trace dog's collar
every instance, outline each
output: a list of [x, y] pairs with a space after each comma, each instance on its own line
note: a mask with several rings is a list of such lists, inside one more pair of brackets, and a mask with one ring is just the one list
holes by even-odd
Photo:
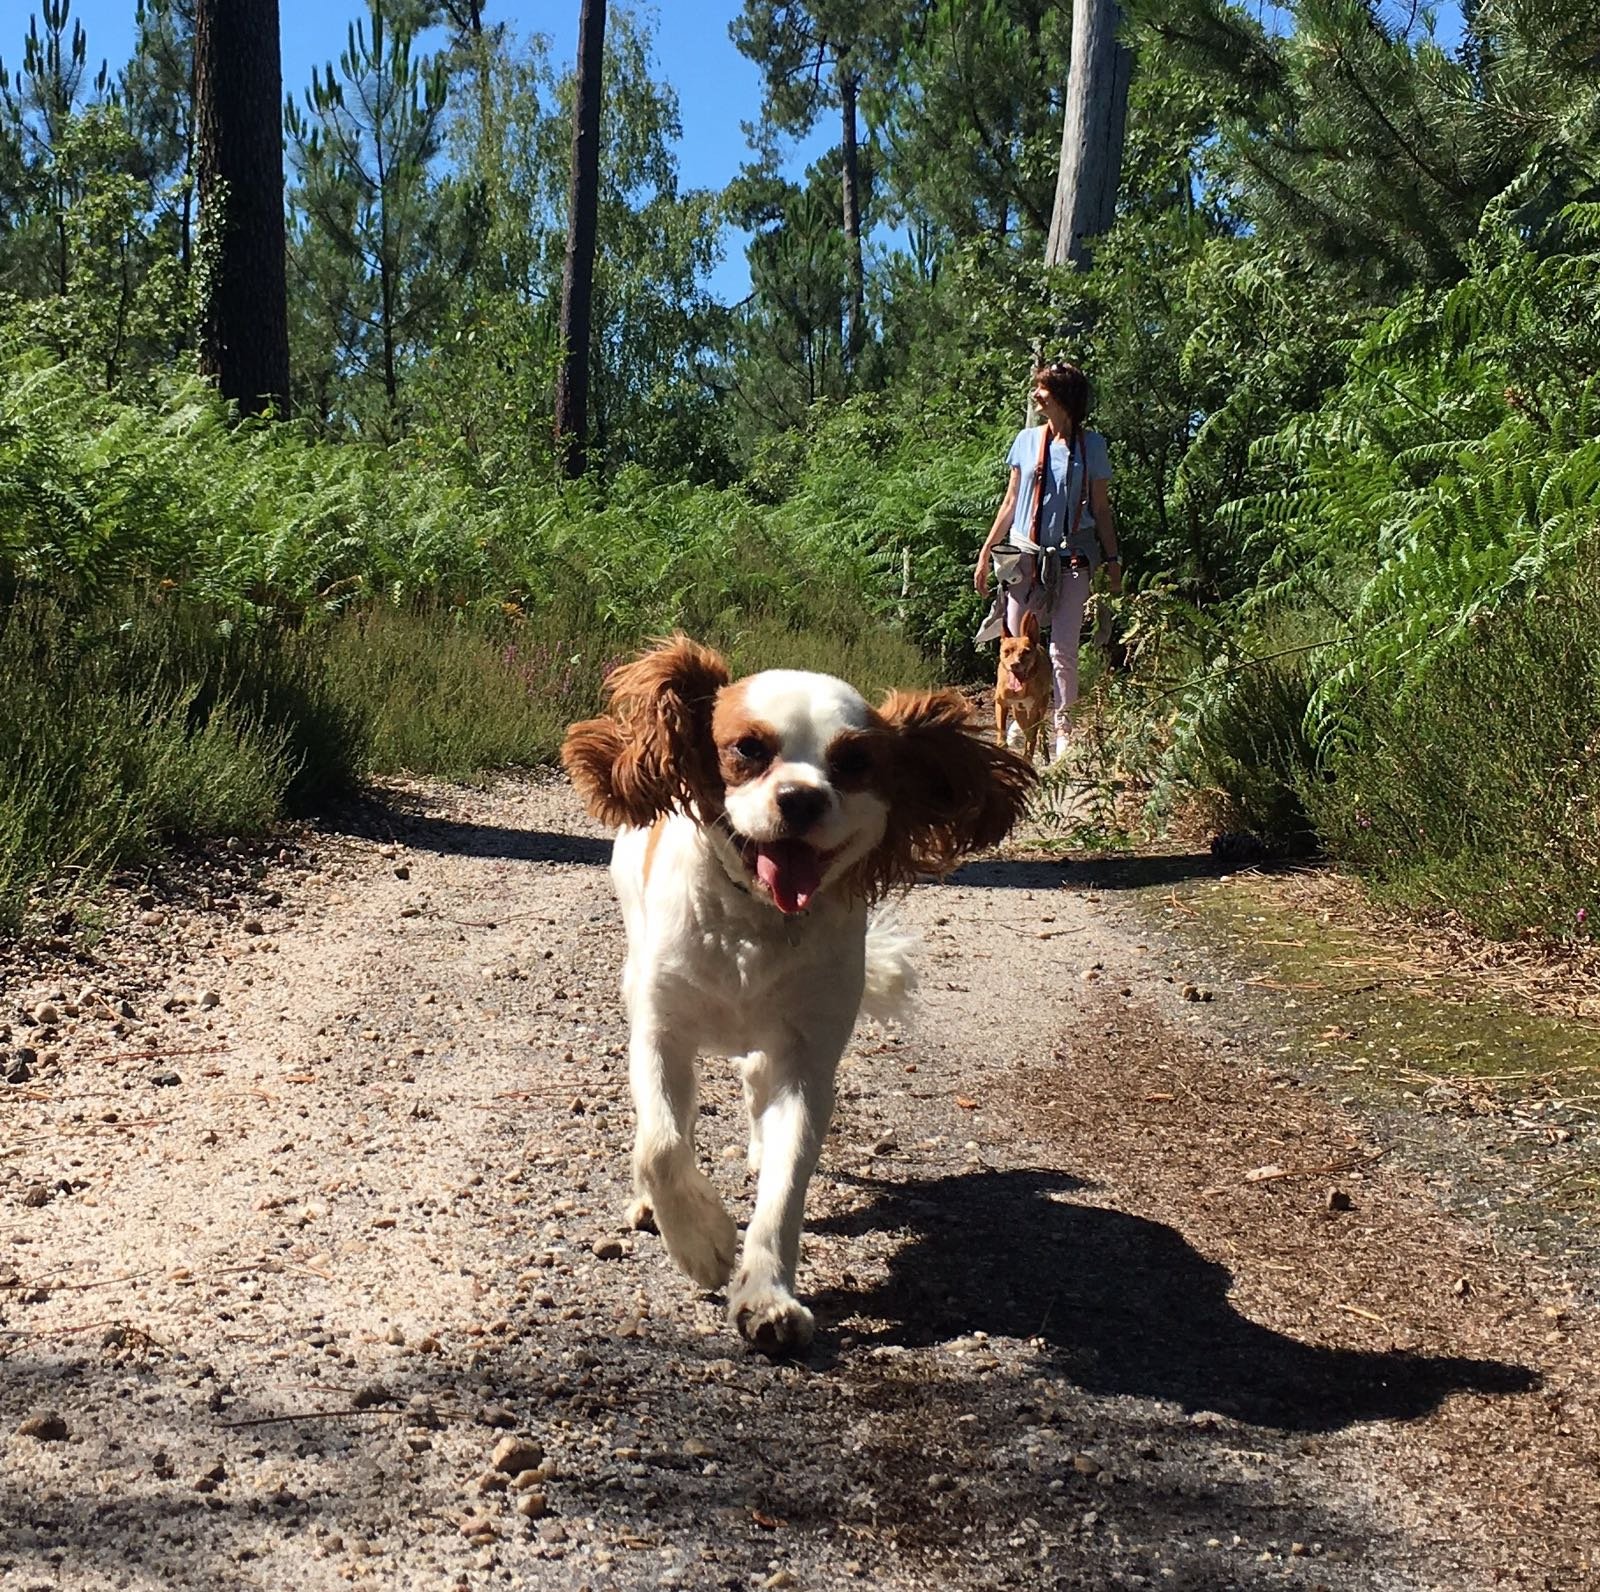
[[743, 846], [742, 837], [732, 824], [725, 811], [720, 811], [705, 826], [726, 841], [737, 860], [731, 863], [720, 848], [715, 848], [718, 860], [731, 882], [747, 896], [770, 907], [771, 903], [752, 885], [743, 862]]
[[768, 910], [777, 912], [784, 925], [786, 937], [791, 945], [798, 944], [803, 922], [810, 914], [809, 906], [796, 914], [779, 912], [775, 905], [752, 885], [743, 861], [743, 847], [742, 838], [729, 819], [725, 811], [719, 811], [711, 820], [702, 822], [704, 827], [727, 842], [735, 857], [732, 863], [720, 848], [714, 845], [712, 849], [725, 874], [738, 890]]

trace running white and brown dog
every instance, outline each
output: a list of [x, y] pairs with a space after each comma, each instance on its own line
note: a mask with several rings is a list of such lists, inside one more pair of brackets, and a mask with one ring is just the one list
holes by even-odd
[[608, 714], [570, 727], [562, 761], [592, 815], [619, 828], [611, 866], [629, 940], [622, 987], [630, 1021], [630, 1078], [636, 1114], [633, 1226], [656, 1225], [675, 1264], [708, 1291], [734, 1279], [737, 1228], [695, 1160], [696, 1056], [705, 1052], [740, 1057], [749, 1119], [749, 1164], [759, 1172], [755, 1207], [729, 1297], [729, 1317], [747, 1339], [769, 1352], [797, 1348], [811, 1340], [814, 1318], [794, 1295], [806, 1190], [831, 1119], [836, 1068], [859, 1012], [888, 1015], [913, 985], [908, 942], [869, 910], [891, 892], [1001, 840], [1019, 817], [1036, 776], [1024, 759], [982, 740], [964, 699], [954, 691], [891, 693], [876, 710], [845, 682], [820, 674], [775, 669], [734, 681], [722, 657], [679, 635], [615, 671], [608, 684]]

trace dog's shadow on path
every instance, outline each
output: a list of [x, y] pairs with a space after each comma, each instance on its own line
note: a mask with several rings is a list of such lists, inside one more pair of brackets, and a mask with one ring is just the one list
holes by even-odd
[[1301, 1432], [1325, 1432], [1366, 1420], [1406, 1421], [1427, 1414], [1451, 1393], [1508, 1394], [1534, 1389], [1538, 1376], [1527, 1367], [1496, 1361], [1328, 1348], [1301, 1342], [1248, 1320], [1229, 1302], [1230, 1271], [1199, 1253], [1174, 1228], [1106, 1208], [1061, 1199], [1086, 1185], [1066, 1174], [1043, 1170], [973, 1172], [902, 1185], [865, 1182], [871, 1203], [846, 1215], [812, 1223], [813, 1230], [849, 1236], [884, 1229], [910, 1232], [882, 1281], [866, 1289], [826, 1291], [813, 1299], [820, 1322], [828, 1325], [858, 1316], [887, 1323], [875, 1332], [853, 1330], [861, 1342], [921, 1347], [973, 1332], [1042, 1342], [1060, 1370], [1084, 1391], [1176, 1402], [1188, 1412], [1210, 1411], [1241, 1422]]

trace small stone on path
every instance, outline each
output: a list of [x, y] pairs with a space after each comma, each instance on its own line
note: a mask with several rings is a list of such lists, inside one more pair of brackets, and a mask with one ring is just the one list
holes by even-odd
[[32, 1438], [41, 1442], [55, 1442], [67, 1440], [70, 1434], [65, 1420], [59, 1412], [49, 1411], [32, 1416], [24, 1420], [17, 1429], [17, 1435]]

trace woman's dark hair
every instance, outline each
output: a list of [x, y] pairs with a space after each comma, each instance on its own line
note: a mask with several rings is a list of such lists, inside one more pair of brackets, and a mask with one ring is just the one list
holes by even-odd
[[1086, 376], [1076, 365], [1063, 361], [1057, 361], [1035, 369], [1033, 380], [1035, 387], [1043, 387], [1062, 406], [1073, 422], [1074, 430], [1082, 430], [1089, 404], [1089, 386]]

